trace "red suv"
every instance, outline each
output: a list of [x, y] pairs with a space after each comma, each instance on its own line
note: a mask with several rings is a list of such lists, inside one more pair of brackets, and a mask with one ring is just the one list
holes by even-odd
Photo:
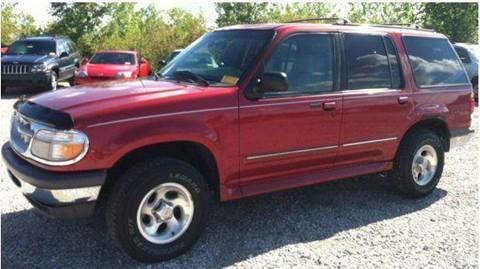
[[434, 190], [442, 174], [445, 152], [449, 151], [452, 138], [469, 133], [473, 108], [472, 87], [457, 55], [445, 35], [425, 30], [359, 25], [328, 25], [295, 23], [251, 25], [222, 28], [206, 34], [187, 48], [157, 73], [154, 80], [123, 81], [98, 90], [84, 86], [46, 93], [15, 103], [10, 141], [3, 146], [2, 154], [11, 178], [33, 205], [52, 215], [63, 217], [87, 216], [104, 207], [109, 234], [127, 254], [141, 261], [156, 262], [182, 254], [194, 244], [205, 225], [211, 200], [225, 201], [259, 194], [372, 173], [387, 172], [403, 193], [417, 197], [426, 195]]

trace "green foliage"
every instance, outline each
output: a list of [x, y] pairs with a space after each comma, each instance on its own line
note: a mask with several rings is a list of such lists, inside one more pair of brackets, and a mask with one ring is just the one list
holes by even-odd
[[37, 34], [38, 30], [34, 24], [34, 20], [32, 16], [21, 13], [15, 11], [16, 3], [11, 3], [1, 2], [1, 28], [2, 32], [1, 37], [1, 45], [8, 45], [20, 38], [22, 38], [31, 35]]
[[241, 24], [285, 22], [298, 19], [317, 17], [325, 17], [330, 11], [330, 7], [322, 3], [291, 3], [287, 4], [271, 3], [250, 3], [246, 2], [234, 3], [224, 2], [215, 4], [218, 15], [216, 22], [219, 27]]
[[425, 3], [425, 9], [426, 17], [425, 26], [447, 35], [452, 42], [459, 42], [478, 43], [478, 3]]
[[422, 3], [407, 3], [409, 2], [385, 3], [366, 2], [364, 3], [350, 3], [349, 6], [348, 19], [355, 23], [384, 24], [422, 24], [424, 15]]
[[199, 37], [206, 31], [205, 20], [202, 16], [197, 16], [181, 9], [172, 9], [165, 12], [160, 12], [151, 5], [137, 10], [134, 3], [110, 3], [106, 4], [84, 3], [52, 3], [51, 13], [57, 18], [48, 28], [48, 32], [70, 36], [85, 57], [90, 57], [95, 51], [104, 49], [135, 50], [139, 52], [141, 56], [149, 60], [156, 67], [159, 61], [166, 58], [174, 49], [185, 47]]

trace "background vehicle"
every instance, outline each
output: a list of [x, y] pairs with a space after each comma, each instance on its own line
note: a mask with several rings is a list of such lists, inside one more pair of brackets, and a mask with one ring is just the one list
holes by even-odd
[[36, 206], [53, 215], [68, 217], [88, 216], [95, 212], [97, 203], [106, 205], [106, 218], [110, 236], [127, 253], [140, 261], [155, 262], [181, 255], [195, 243], [206, 223], [211, 198], [226, 201], [286, 189], [366, 174], [386, 172], [401, 192], [412, 197], [423, 197], [434, 191], [442, 175], [445, 153], [450, 149], [452, 138], [468, 134], [474, 105], [471, 85], [457, 55], [445, 35], [430, 31], [390, 26], [355, 25], [346, 23], [327, 25], [288, 23], [252, 25], [223, 28], [206, 34], [164, 67], [156, 77], [158, 81], [129, 81], [104, 87], [97, 85], [47, 93], [16, 103], [10, 142], [3, 146], [2, 155], [13, 181], [26, 192], [25, 196]]
[[108, 50], [103, 50], [95, 53], [92, 58], [80, 67], [79, 71], [76, 75], [75, 80], [76, 85], [101, 81], [124, 79], [135, 79], [139, 77], [145, 77], [151, 74], [151, 67], [147, 60], [138, 58], [138, 52], [132, 51]]
[[45, 36], [39, 36], [35, 37], [29, 37], [15, 42], [9, 46], [8, 51], [1, 59], [2, 67], [1, 73], [2, 89], [2, 94], [8, 86], [26, 86], [34, 88], [40, 87], [47, 90], [56, 90], [59, 81], [68, 81], [72, 86], [75, 72], [79, 65], [80, 56], [71, 40], [67, 37]]
[[2, 55], [7, 53], [8, 51], [8, 46], [2, 46], [1, 49], [1, 53]]
[[173, 60], [177, 55], [181, 53], [183, 49], [176, 49], [172, 52], [171, 52], [165, 60], [161, 60], [159, 64], [161, 65], [159, 66], [163, 66]]
[[480, 50], [478, 46], [474, 44], [458, 43], [454, 43], [454, 47], [466, 70], [473, 87], [475, 98], [478, 101], [478, 60], [480, 56]]

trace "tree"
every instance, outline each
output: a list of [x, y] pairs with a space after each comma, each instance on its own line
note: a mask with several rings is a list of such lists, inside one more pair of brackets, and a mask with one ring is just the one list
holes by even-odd
[[425, 25], [426, 27], [435, 29], [438, 32], [445, 34], [453, 42], [461, 42], [478, 43], [478, 3], [425, 3], [425, 12], [426, 16]]
[[348, 19], [354, 23], [381, 24], [422, 24], [423, 22], [424, 12], [422, 3], [381, 3], [366, 2], [362, 3], [349, 3]]
[[218, 26], [221, 27], [231, 25], [242, 24], [284, 22], [300, 19], [320, 17], [327, 17], [331, 9], [329, 5], [322, 3], [291, 3], [287, 4], [273, 3], [244, 3], [225, 3], [216, 3], [216, 9], [218, 16], [216, 21]]
[[50, 14], [57, 19], [48, 27], [47, 32], [51, 34], [59, 34], [68, 36], [75, 42], [79, 40], [83, 36], [89, 33], [95, 32], [101, 25], [106, 16], [109, 15], [116, 4], [114, 3], [103, 3], [99, 4], [95, 3], [51, 3]]
[[21, 13], [15, 11], [16, 3], [9, 3], [1, 2], [1, 28], [2, 32], [1, 39], [1, 45], [8, 45], [20, 38], [21, 38], [38, 33], [39, 30], [36, 28], [34, 20], [32, 16]]

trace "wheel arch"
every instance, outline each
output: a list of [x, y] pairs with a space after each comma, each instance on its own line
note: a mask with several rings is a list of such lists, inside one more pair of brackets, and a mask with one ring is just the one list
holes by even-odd
[[[405, 140], [405, 139], [409, 133], [422, 129], [425, 129], [431, 131], [437, 135], [440, 139], [443, 146], [445, 152], [448, 152], [450, 148], [450, 137], [451, 135], [447, 124], [445, 120], [440, 117], [430, 117], [428, 118], [424, 118], [416, 122], [409, 127], [402, 137], [400, 141], [399, 147], [401, 147]], [[398, 153], [398, 148], [397, 151]]]
[[120, 158], [107, 172], [107, 178], [101, 190], [99, 199], [103, 204], [109, 195], [110, 191], [120, 175], [140, 161], [155, 157], [163, 157], [174, 158], [188, 163], [200, 172], [207, 184], [214, 198], [220, 200], [220, 173], [217, 159], [212, 151], [205, 145], [198, 142], [188, 141], [171, 141], [169, 142], [162, 142], [154, 144], [142, 146], [129, 151]]

